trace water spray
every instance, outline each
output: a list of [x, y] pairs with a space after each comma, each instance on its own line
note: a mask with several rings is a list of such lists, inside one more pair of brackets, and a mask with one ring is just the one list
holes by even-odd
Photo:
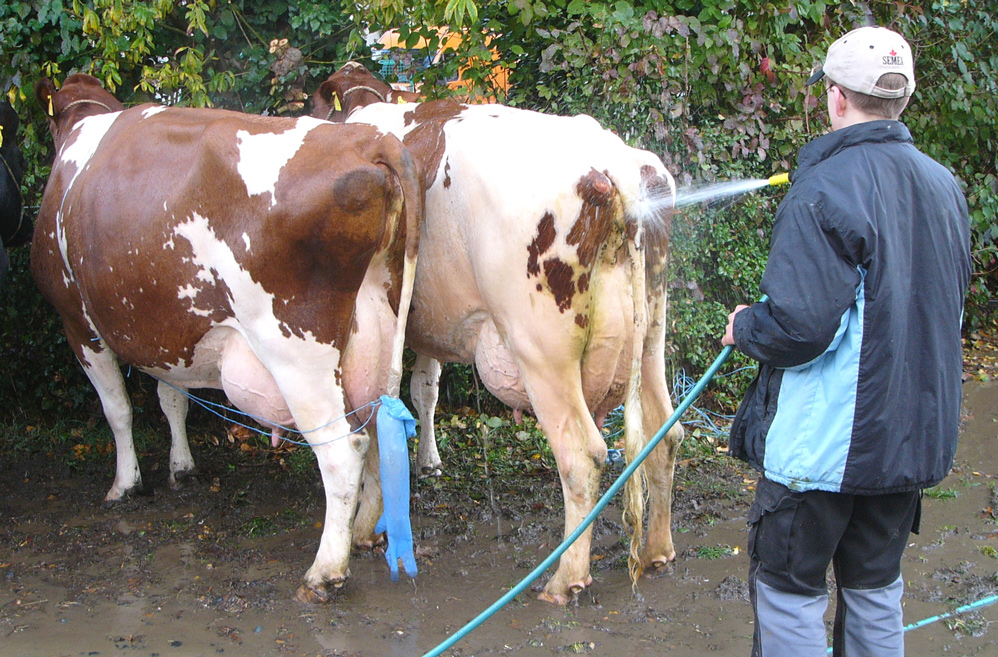
[[788, 173], [780, 173], [767, 178], [754, 179], [713, 184], [698, 188], [693, 188], [686, 190], [678, 190], [675, 202], [676, 207], [705, 203], [737, 196], [769, 186], [780, 186], [790, 182]]

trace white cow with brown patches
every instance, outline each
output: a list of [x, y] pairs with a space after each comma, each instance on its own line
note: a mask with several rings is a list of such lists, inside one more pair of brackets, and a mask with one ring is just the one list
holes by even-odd
[[[532, 408], [557, 460], [565, 502], [565, 530], [568, 535], [594, 507], [607, 448], [595, 421], [625, 400], [626, 450], [634, 456], [672, 412], [664, 371], [667, 248], [675, 183], [656, 155], [629, 147], [589, 117], [559, 117], [494, 105], [467, 106], [444, 100], [406, 105], [384, 102], [390, 89], [359, 65], [350, 64], [331, 76], [314, 95], [314, 117], [374, 125], [401, 138], [415, 159], [427, 194], [412, 312], [406, 341], [418, 355], [411, 388], [423, 430], [419, 449], [435, 448], [431, 430], [440, 362], [475, 363], [486, 387], [512, 409]], [[643, 567], [660, 567], [676, 557], [671, 536], [671, 492], [676, 449], [683, 433], [678, 423], [645, 463], [650, 503], [648, 528], [642, 545], [641, 492], [632, 486], [625, 518], [632, 527], [632, 576]], [[563, 604], [591, 583], [589, 553], [592, 533], [587, 530], [564, 555], [540, 598]], [[434, 467], [437, 454], [420, 453], [420, 465]]]
[[117, 445], [117, 472], [107, 500], [117, 500], [142, 484], [132, 439], [131, 408], [118, 362], [128, 363], [159, 378], [162, 405], [172, 428], [171, 477], [193, 466], [184, 431], [187, 388], [220, 387], [239, 408], [272, 424], [294, 422], [314, 448], [326, 493], [325, 519], [318, 552], [298, 594], [302, 600], [323, 600], [346, 579], [355, 508], [365, 517], [381, 512], [375, 451], [366, 431], [355, 431], [375, 412], [368, 404], [384, 394], [397, 395], [404, 330], [412, 290], [422, 198], [412, 161], [398, 139], [367, 126], [342, 126], [312, 119], [276, 119], [221, 111], [142, 106], [126, 110], [90, 76], [74, 75], [58, 90], [46, 79], [35, 90], [43, 107], [50, 107], [50, 126], [58, 150], [40, 209], [31, 255], [32, 273], [43, 294], [59, 310], [70, 345], [99, 394]]

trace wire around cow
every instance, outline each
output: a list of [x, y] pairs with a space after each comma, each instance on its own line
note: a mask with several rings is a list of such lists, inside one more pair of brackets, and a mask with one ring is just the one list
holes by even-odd
[[[325, 424], [308, 430], [301, 430], [272, 423], [264, 418], [240, 411], [225, 405], [203, 399], [191, 393], [187, 390], [150, 374], [155, 379], [176, 390], [209, 412], [227, 421], [252, 431], [259, 431], [259, 427], [254, 427], [232, 419], [215, 409], [221, 409], [255, 421], [261, 424], [269, 425], [286, 433], [292, 433], [303, 435], [317, 431], [325, 428], [350, 417], [369, 407], [373, 409], [383, 404], [380, 399], [369, 402], [340, 417], [336, 418]], [[295, 441], [283, 435], [277, 436], [281, 441], [300, 446], [315, 447], [332, 443], [364, 430], [375, 415], [373, 411], [360, 427], [346, 434], [318, 443], [312, 443], [304, 441]]]

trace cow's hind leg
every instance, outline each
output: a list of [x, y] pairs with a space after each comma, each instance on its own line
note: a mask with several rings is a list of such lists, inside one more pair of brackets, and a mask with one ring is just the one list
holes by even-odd
[[[552, 390], [531, 394], [531, 400], [541, 426], [547, 436], [556, 459], [562, 484], [565, 507], [565, 537], [575, 530], [593, 508], [599, 496], [599, 486], [601, 469], [606, 460], [607, 449], [585, 405], [580, 388], [574, 396], [571, 390]], [[592, 526], [589, 526], [561, 557], [558, 568], [540, 595], [540, 599], [562, 605], [567, 604], [583, 589], [591, 584], [590, 557]]]
[[[520, 366], [525, 386], [539, 423], [547, 437], [556, 460], [562, 485], [565, 507], [565, 537], [575, 530], [593, 508], [599, 496], [600, 473], [607, 457], [607, 448], [590, 414], [583, 395], [578, 359], [565, 361], [561, 368], [553, 365], [560, 360], [550, 354], [541, 354]], [[593, 581], [590, 572], [590, 552], [592, 529], [590, 525], [562, 555], [556, 572], [546, 584], [540, 599], [565, 606]]]
[[188, 400], [185, 392], [163, 381], [159, 381], [157, 389], [161, 409], [166, 417], [171, 431], [171, 443], [169, 484], [171, 488], [175, 490], [179, 488], [179, 482], [187, 475], [195, 472], [195, 464], [189, 448], [188, 438], [186, 430], [186, 420], [188, 409]]
[[[676, 554], [671, 533], [671, 513], [674, 472], [677, 450], [685, 432], [682, 427], [677, 421], [650, 454], [644, 464], [648, 485], [648, 526], [641, 558], [642, 569], [656, 569], [664, 566], [674, 559]], [[642, 401], [644, 433], [649, 439], [657, 432], [674, 411], [665, 384], [652, 384], [645, 366], [641, 395]]]
[[355, 514], [365, 457], [370, 440], [364, 433], [352, 433], [347, 422], [338, 422], [324, 430], [308, 434], [308, 440], [312, 443], [323, 482], [326, 504], [322, 536], [314, 562], [305, 575], [296, 595], [298, 601], [311, 603], [328, 602], [332, 594], [343, 585], [350, 575], [348, 564], [350, 555], [352, 522]]
[[125, 384], [115, 356], [106, 347], [96, 352], [84, 344], [79, 351], [82, 356], [80, 360], [86, 374], [100, 397], [104, 414], [111, 428], [116, 443], [116, 473], [114, 483], [105, 497], [106, 501], [118, 501], [140, 488], [142, 484], [132, 433], [132, 410]]
[[417, 354], [410, 384], [410, 396], [419, 421], [420, 429], [417, 451], [417, 466], [420, 471], [420, 476], [440, 476], [442, 472], [442, 465], [435, 438], [434, 424], [435, 418], [435, 408], [438, 400], [441, 363], [435, 359]]
[[[373, 418], [367, 428], [369, 446], [366, 454], [357, 511], [353, 525], [353, 545], [362, 550], [369, 550], [382, 542], [382, 536], [375, 532], [376, 525], [383, 511], [383, 500], [380, 479], [379, 447], [377, 437], [376, 422]], [[373, 414], [377, 410], [371, 410]]]
[[[673, 495], [673, 481], [677, 449], [684, 435], [683, 426], [677, 421], [662, 439], [660, 443], [650, 454], [644, 465], [648, 486], [648, 528], [641, 557], [641, 564], [644, 569], [656, 569], [664, 566], [674, 559], [676, 554], [671, 533], [671, 510]], [[641, 399], [643, 415], [642, 420], [643, 432], [648, 441], [659, 430], [674, 412], [666, 381], [664, 357], [665, 347], [665, 294], [652, 299], [651, 310], [652, 319], [643, 353]]]

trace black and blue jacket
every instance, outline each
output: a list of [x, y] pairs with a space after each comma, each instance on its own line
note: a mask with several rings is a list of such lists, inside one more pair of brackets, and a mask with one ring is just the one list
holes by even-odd
[[759, 289], [770, 297], [735, 315], [734, 337], [737, 348], [760, 363], [760, 369], [738, 411], [730, 432], [730, 453], [753, 464], [767, 478], [797, 490], [819, 490], [857, 494], [878, 494], [921, 489], [938, 483], [950, 469], [956, 449], [962, 378], [961, 319], [971, 268], [969, 220], [966, 201], [956, 180], [945, 168], [915, 148], [909, 131], [901, 122], [885, 120], [852, 125], [815, 139], [801, 150], [792, 186], [776, 214], [769, 260]]

